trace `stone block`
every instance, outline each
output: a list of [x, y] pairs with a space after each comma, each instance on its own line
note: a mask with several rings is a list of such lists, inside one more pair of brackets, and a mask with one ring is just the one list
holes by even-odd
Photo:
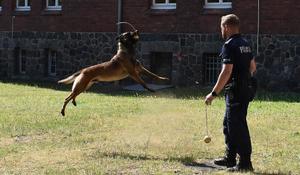
[[274, 44], [269, 44], [267, 48], [267, 49], [272, 50], [274, 50], [276, 48]]

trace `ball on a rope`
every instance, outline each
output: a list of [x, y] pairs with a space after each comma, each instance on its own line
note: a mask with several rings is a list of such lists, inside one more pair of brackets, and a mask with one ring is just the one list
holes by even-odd
[[210, 143], [211, 141], [211, 137], [207, 135], [206, 135], [203, 140], [205, 143]]

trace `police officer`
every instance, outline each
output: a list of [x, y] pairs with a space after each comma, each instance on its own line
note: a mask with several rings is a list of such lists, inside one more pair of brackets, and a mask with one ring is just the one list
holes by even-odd
[[[226, 40], [222, 48], [221, 56], [223, 63], [222, 70], [214, 87], [211, 93], [206, 96], [205, 102], [208, 106], [215, 99], [225, 86], [225, 92], [226, 110], [223, 123], [223, 131], [225, 138], [226, 149], [225, 156], [219, 159], [214, 159], [214, 164], [228, 167], [228, 171], [253, 171], [251, 160], [251, 156], [252, 150], [250, 137], [246, 119], [249, 101], [249, 78], [256, 70], [256, 65], [251, 52], [251, 49], [247, 41], [241, 37], [239, 24], [240, 22], [238, 17], [232, 13], [221, 18], [221, 28], [222, 38]], [[238, 153], [240, 158], [238, 164], [236, 164], [236, 159]]]

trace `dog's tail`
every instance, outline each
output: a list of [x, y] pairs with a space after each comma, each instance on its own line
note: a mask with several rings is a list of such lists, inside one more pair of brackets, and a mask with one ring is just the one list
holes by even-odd
[[58, 81], [58, 83], [69, 84], [73, 82], [74, 82], [75, 78], [82, 72], [80, 71], [77, 72], [66, 78]]

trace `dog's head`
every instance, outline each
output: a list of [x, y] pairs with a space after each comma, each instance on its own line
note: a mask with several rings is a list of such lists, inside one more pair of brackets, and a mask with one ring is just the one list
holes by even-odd
[[139, 39], [139, 34], [138, 30], [133, 31], [135, 32], [127, 32], [123, 33], [116, 38], [116, 40], [120, 40], [118, 41], [125, 46], [127, 48], [129, 48], [135, 46]]

